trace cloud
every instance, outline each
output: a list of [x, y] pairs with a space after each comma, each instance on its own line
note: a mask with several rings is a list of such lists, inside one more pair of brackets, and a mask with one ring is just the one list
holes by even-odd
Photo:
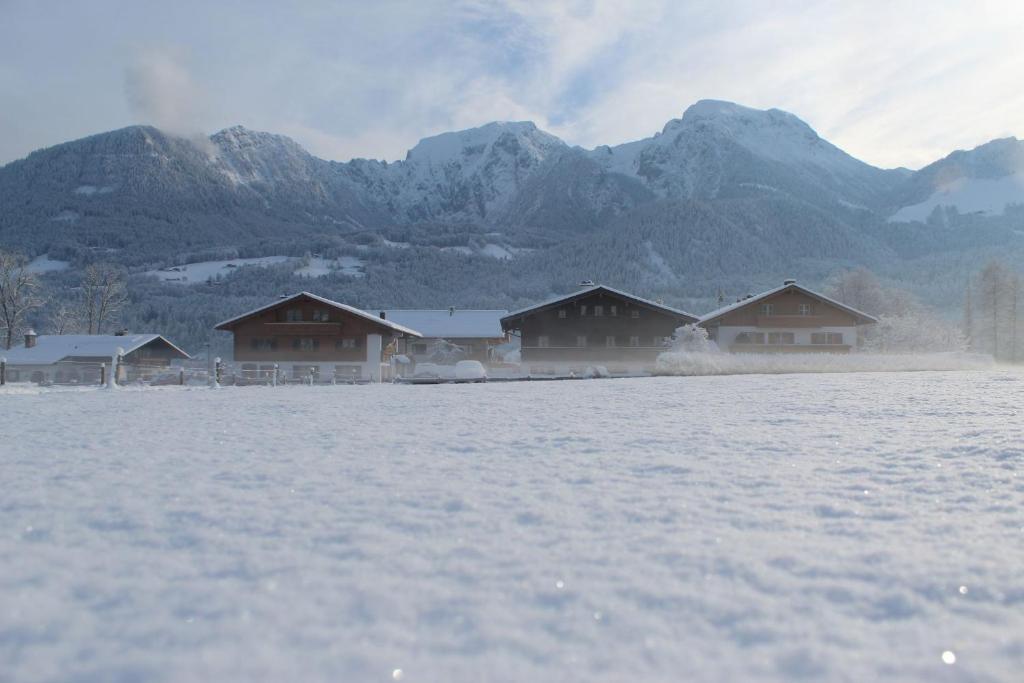
[[125, 95], [132, 111], [139, 123], [153, 125], [168, 132], [183, 135], [192, 135], [203, 132], [203, 107], [204, 99], [202, 90], [194, 81], [184, 64], [183, 56], [180, 51], [151, 49], [138, 54], [133, 62], [125, 69], [124, 84]]
[[[739, 0], [702, 3], [673, 0], [568, 0], [537, 3], [526, 0], [442, 0], [283, 4], [253, 0], [256, 11], [238, 12], [234, 5], [186, 0], [155, 5], [98, 0], [66, 6], [58, 22], [38, 3], [20, 4], [11, 21], [0, 23], [0, 82], [14, 83], [4, 125], [18, 132], [0, 152], [8, 155], [134, 120], [185, 133], [237, 124], [291, 134], [315, 154], [340, 160], [358, 156], [399, 160], [421, 137], [498, 120], [529, 119], [572, 144], [591, 147], [648, 137], [700, 98], [727, 99], [758, 108], [776, 107], [793, 112], [846, 151], [874, 164], [921, 166], [959, 147], [970, 147], [1009, 133], [1024, 133], [1024, 52], [1017, 47], [1024, 30], [1024, 6], [1017, 0], [980, 0], [976, 2], [896, 0], [863, 3]], [[123, 83], [109, 79], [110, 64], [125, 65]], [[139, 44], [170, 47], [139, 50]], [[72, 81], [67, 63], [77, 64]]]

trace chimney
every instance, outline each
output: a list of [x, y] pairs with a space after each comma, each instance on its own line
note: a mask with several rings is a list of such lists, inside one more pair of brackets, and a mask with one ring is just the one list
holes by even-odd
[[127, 336], [128, 332], [128, 330], [124, 328], [123, 328], [115, 332], [115, 336], [124, 337], [122, 336]]
[[787, 286], [796, 284], [796, 280], [794, 279], [787, 279], [785, 280], [784, 281], [784, 286]]
[[579, 288], [586, 288], [595, 286], [594, 280], [583, 280], [578, 283]]
[[386, 319], [386, 312], [382, 310], [382, 311], [379, 312], [379, 316], [382, 320]]
[[37, 339], [37, 335], [35, 331], [31, 328], [24, 334], [24, 344], [25, 348], [32, 348], [36, 346]]

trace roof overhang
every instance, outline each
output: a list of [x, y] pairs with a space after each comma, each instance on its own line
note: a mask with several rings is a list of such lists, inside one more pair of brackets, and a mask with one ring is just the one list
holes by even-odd
[[667, 315], [675, 317], [682, 323], [696, 323], [700, 318], [687, 312], [616, 289], [602, 285], [595, 285], [564, 296], [548, 300], [510, 313], [501, 319], [501, 325], [504, 330], [518, 329], [524, 317], [574, 302], [595, 293], [607, 293], [648, 309]]
[[384, 328], [393, 335], [417, 337], [423, 337], [418, 331], [389, 321], [357, 308], [304, 291], [278, 300], [258, 308], [221, 322], [213, 327], [218, 330], [230, 331], [238, 324], [267, 311], [300, 299], [307, 299], [321, 303], [332, 308], [358, 317]]

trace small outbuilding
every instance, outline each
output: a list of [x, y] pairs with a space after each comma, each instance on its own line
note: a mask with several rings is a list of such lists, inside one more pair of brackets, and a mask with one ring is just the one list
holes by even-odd
[[501, 319], [507, 314], [508, 310], [477, 310], [448, 308], [432, 310], [393, 309], [379, 312], [382, 318], [415, 330], [421, 334], [422, 338], [405, 337], [398, 341], [396, 352], [406, 356], [416, 363], [427, 362], [454, 363], [460, 360], [475, 360], [486, 364], [492, 360], [492, 349], [509, 341], [508, 337], [502, 328]]
[[10, 382], [33, 382], [39, 384], [94, 384], [100, 382], [101, 364], [110, 369], [113, 358], [122, 352], [118, 381], [144, 380], [168, 371], [173, 361], [191, 359], [188, 354], [159, 334], [91, 335], [37, 335], [30, 329], [25, 335], [23, 345], [0, 353], [7, 361], [6, 379]]

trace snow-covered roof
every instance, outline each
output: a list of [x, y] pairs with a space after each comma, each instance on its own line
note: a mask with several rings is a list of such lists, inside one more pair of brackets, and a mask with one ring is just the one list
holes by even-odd
[[491, 339], [504, 337], [500, 321], [508, 312], [504, 310], [472, 310], [462, 309], [420, 310], [383, 310], [387, 320], [415, 329], [427, 338], [486, 338]]
[[4, 351], [0, 349], [0, 356], [6, 357], [9, 365], [49, 365], [70, 357], [111, 358], [120, 347], [126, 355], [156, 340], [160, 340], [181, 354], [181, 358], [191, 358], [184, 351], [160, 335], [156, 334], [119, 335], [43, 335], [36, 338], [35, 346], [28, 348], [21, 346]]
[[293, 295], [280, 299], [217, 324], [214, 329], [225, 329], [229, 326], [242, 320], [302, 297], [306, 297], [385, 327], [397, 332], [417, 337], [423, 336], [420, 332], [377, 316], [357, 308], [304, 291]]
[[792, 281], [777, 287], [710, 312], [701, 317], [699, 321], [702, 325], [748, 305], [756, 303], [788, 290], [795, 290], [846, 312], [858, 318], [860, 323], [878, 323], [877, 318], [835, 300], [819, 293], [801, 286]]
[[598, 291], [603, 291], [659, 311], [682, 318], [688, 319], [687, 322], [696, 322], [698, 317], [684, 311], [610, 287], [603, 285], [594, 285], [582, 288], [576, 292], [547, 300], [509, 313], [502, 318], [503, 324], [527, 313], [534, 312], [563, 303], [575, 300]]

